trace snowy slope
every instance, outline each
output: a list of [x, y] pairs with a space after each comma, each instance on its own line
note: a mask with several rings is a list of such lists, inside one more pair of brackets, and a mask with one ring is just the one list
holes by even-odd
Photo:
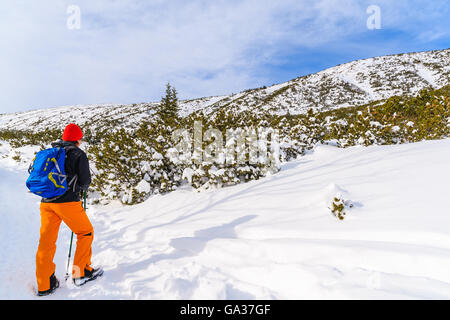
[[[227, 96], [207, 97], [180, 102], [180, 115], [185, 116], [194, 112], [202, 112], [211, 116], [216, 112], [223, 109], [238, 112], [249, 110], [255, 113], [265, 110], [275, 114], [284, 114], [288, 111], [292, 114], [305, 113], [308, 109], [325, 110], [358, 105], [385, 99], [395, 95], [414, 95], [421, 89], [428, 87], [438, 88], [450, 83], [450, 49], [445, 50], [411, 53], [378, 57], [355, 61], [324, 70], [318, 73], [300, 77], [293, 80], [266, 88], [258, 88]], [[38, 131], [47, 128], [63, 128], [68, 122], [76, 122], [91, 128], [108, 126], [113, 127], [119, 126], [128, 127], [153, 114], [157, 102], [126, 105], [101, 105], [71, 106], [0, 115], [0, 129], [21, 129]], [[111, 124], [115, 119], [117, 123]]]
[[[105, 274], [100, 280], [80, 289], [65, 285], [47, 299], [177, 299], [276, 299], [331, 298], [353, 299], [386, 298], [450, 298], [450, 217], [448, 208], [450, 172], [450, 139], [411, 144], [340, 149], [329, 146], [320, 146], [300, 160], [284, 164], [279, 174], [260, 180], [211, 192], [197, 193], [184, 189], [162, 196], [155, 196], [140, 205], [129, 207], [112, 204], [106, 207], [89, 207], [88, 212], [95, 229], [93, 262], [104, 266]], [[39, 226], [38, 199], [26, 193], [24, 185], [25, 173], [6, 169], [3, 164], [0, 171], [1, 220], [0, 245], [0, 298], [16, 298], [33, 299], [34, 273], [34, 256], [37, 245]], [[337, 192], [354, 203], [343, 222], [336, 219], [327, 208], [327, 203]], [[70, 232], [64, 226], [61, 230], [55, 259], [58, 278], [63, 279]]]

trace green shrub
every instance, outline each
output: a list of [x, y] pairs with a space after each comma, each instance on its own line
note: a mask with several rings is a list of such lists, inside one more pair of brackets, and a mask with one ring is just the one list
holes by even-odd
[[[204, 162], [200, 163], [174, 163], [171, 159], [168, 151], [175, 147], [171, 134], [178, 129], [187, 129], [192, 138], [195, 121], [202, 121], [202, 135], [210, 128], [218, 129], [225, 138], [228, 130], [238, 128], [249, 130], [256, 128], [271, 128], [279, 131], [280, 143], [280, 161], [285, 162], [298, 158], [319, 143], [334, 141], [338, 147], [347, 147], [357, 145], [380, 145], [406, 143], [430, 139], [443, 139], [449, 136], [449, 125], [450, 85], [437, 90], [423, 90], [415, 97], [395, 97], [361, 106], [343, 108], [316, 113], [311, 109], [305, 114], [294, 115], [290, 114], [274, 115], [269, 110], [256, 112], [252, 109], [238, 110], [239, 103], [245, 104], [245, 94], [240, 98], [237, 104], [226, 104], [209, 114], [205, 114], [203, 109], [181, 119], [176, 114], [176, 92], [168, 88], [169, 99], [165, 109], [161, 109], [162, 103], [157, 113], [149, 113], [139, 121], [129, 122], [125, 119], [90, 119], [83, 127], [85, 140], [88, 144], [88, 153], [94, 173], [92, 188], [101, 194], [102, 199], [120, 199], [123, 203], [132, 204], [141, 202], [153, 195], [166, 193], [177, 189], [185, 183], [198, 190], [227, 186], [258, 179], [279, 169], [253, 162], [248, 158], [242, 163], [237, 164]], [[5, 129], [0, 131], [0, 140], [7, 140], [14, 149], [26, 145], [40, 145], [41, 149], [62, 136], [62, 130], [48, 129], [38, 131]], [[339, 218], [344, 217], [338, 200], [333, 208]], [[204, 141], [199, 151], [203, 152], [209, 142]], [[280, 89], [277, 94], [283, 93], [289, 86]], [[262, 99], [274, 99], [273, 94]], [[15, 155], [13, 158], [20, 161], [20, 156]], [[146, 112], [154, 108], [149, 105]]]

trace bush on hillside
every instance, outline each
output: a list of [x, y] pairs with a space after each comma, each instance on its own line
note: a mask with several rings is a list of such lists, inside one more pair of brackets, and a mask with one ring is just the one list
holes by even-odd
[[[314, 147], [318, 143], [332, 141], [339, 147], [379, 145], [414, 142], [429, 139], [440, 139], [449, 137], [449, 126], [450, 85], [437, 90], [423, 90], [415, 97], [392, 97], [383, 102], [377, 102], [362, 106], [345, 108], [316, 113], [312, 109], [302, 115], [272, 115], [269, 111], [261, 112], [237, 109], [245, 104], [245, 96], [236, 104], [228, 109], [227, 105], [206, 116], [201, 110], [181, 119], [169, 109], [151, 114], [133, 126], [121, 127], [117, 121], [102, 122], [102, 126], [84, 126], [85, 140], [89, 146], [87, 150], [95, 173], [92, 186], [105, 199], [118, 199], [127, 204], [140, 203], [152, 195], [170, 192], [185, 184], [199, 190], [222, 187], [258, 179], [279, 170], [279, 163], [295, 159]], [[244, 139], [246, 148], [254, 142], [250, 137], [258, 135], [269, 127], [272, 135], [277, 130], [279, 135], [279, 154], [268, 163], [254, 159], [255, 154], [250, 155], [239, 149], [234, 156], [247, 155], [238, 162], [216, 161], [225, 157], [227, 133], [239, 129], [251, 134]], [[14, 130], [0, 130], [0, 139], [8, 141], [15, 148], [25, 145], [38, 145], [45, 146], [61, 137], [62, 131], [46, 129], [38, 132]], [[171, 139], [177, 129], [185, 129], [190, 142], [190, 150], [195, 156], [210, 151], [217, 159], [213, 161], [207, 157], [201, 161], [181, 161], [173, 158], [178, 142]], [[201, 145], [194, 151], [195, 121], [202, 123], [199, 133], [203, 138]], [[224, 150], [216, 150], [214, 134], [220, 133], [224, 139], [222, 143]], [[168, 90], [172, 102], [176, 102], [176, 92]], [[266, 155], [273, 156], [269, 149], [275, 145], [267, 143]]]

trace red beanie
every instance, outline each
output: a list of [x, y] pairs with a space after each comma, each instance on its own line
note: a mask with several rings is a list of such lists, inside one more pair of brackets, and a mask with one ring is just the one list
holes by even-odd
[[62, 139], [64, 141], [70, 141], [72, 142], [80, 140], [83, 136], [83, 134], [80, 127], [77, 125], [72, 123], [68, 125], [67, 125], [64, 131]]

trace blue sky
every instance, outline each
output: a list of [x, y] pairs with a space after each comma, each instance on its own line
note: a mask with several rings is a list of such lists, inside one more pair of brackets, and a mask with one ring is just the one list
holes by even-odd
[[[353, 60], [389, 54], [450, 48], [450, 2], [446, 0], [379, 0], [319, 0], [315, 1], [297, 0], [214, 0], [94, 0], [59, 0], [2, 0], [0, 4], [0, 113], [66, 105], [113, 103], [132, 103], [159, 100], [164, 91], [165, 82], [169, 81], [177, 88], [180, 98], [190, 98], [231, 93], [281, 82]], [[381, 29], [369, 30], [366, 23], [370, 15], [366, 11], [371, 4], [380, 7]], [[71, 4], [80, 8], [80, 29], [67, 29], [67, 20], [74, 16], [66, 11]]]

